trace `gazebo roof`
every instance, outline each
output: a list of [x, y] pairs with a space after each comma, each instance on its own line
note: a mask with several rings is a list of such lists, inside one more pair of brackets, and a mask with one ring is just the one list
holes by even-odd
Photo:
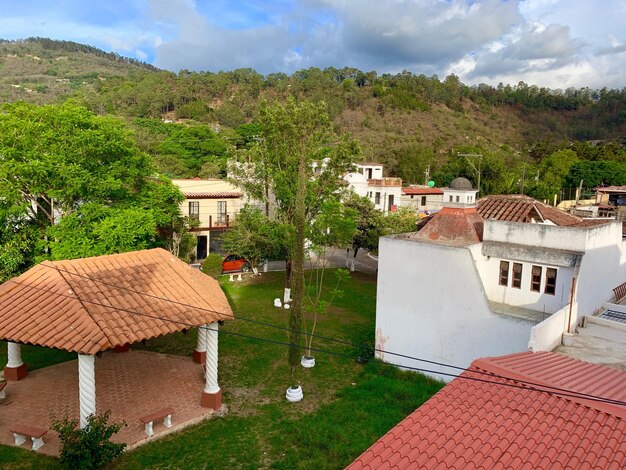
[[89, 354], [179, 331], [190, 327], [233, 318], [232, 310], [217, 281], [189, 266], [162, 248], [64, 261], [44, 261], [23, 274], [0, 285], [0, 339]]

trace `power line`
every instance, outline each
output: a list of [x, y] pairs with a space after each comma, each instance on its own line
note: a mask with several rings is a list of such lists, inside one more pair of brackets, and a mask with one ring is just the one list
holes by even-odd
[[[565, 389], [564, 392], [551, 390], [553, 387], [540, 384], [533, 386], [527, 385], [524, 381], [504, 376], [492, 375], [492, 377], [524, 384], [525, 385], [496, 381], [465, 375], [459, 375], [392, 363], [386, 363], [389, 365], [414, 371], [438, 374], [461, 379], [531, 391], [569, 398], [583, 399], [620, 406], [626, 406], [626, 402]], [[319, 348], [312, 348], [282, 341], [265, 338], [224, 330], [219, 330], [205, 326], [200, 326], [187, 322], [148, 314], [84, 299], [80, 302], [88, 303], [106, 308], [165, 322], [169, 322], [188, 327], [195, 327], [209, 331], [219, 332], [254, 340], [301, 349], [306, 349], [339, 357], [354, 359], [352, 355]], [[38, 290], [42, 290], [59, 296], [76, 300], [76, 297], [21, 283], [12, 279], [7, 282]], [[465, 369], [465, 373], [475, 373], [479, 374], [482, 372], [471, 369]]]
[[[381, 352], [390, 355], [466, 372], [470, 371], [474, 373], [492, 378], [497, 378], [517, 381], [531, 387], [541, 387], [560, 392], [572, 393], [567, 389], [513, 378], [488, 372], [479, 371], [408, 355], [384, 350], [374, 347], [359, 345], [345, 340], [299, 331], [300, 334], [349, 346], [358, 350], [364, 350], [368, 352]], [[119, 286], [76, 273], [54, 266], [41, 263], [45, 267], [76, 276], [120, 290], [124, 290], [142, 296], [171, 303], [196, 310], [204, 311], [235, 319], [239, 319], [264, 326], [285, 331], [291, 331], [290, 328], [244, 317], [226, 314], [218, 311], [185, 303]], [[458, 375], [449, 373], [416, 368], [397, 364], [389, 363], [396, 366], [405, 368], [453, 377], [458, 377]], [[582, 398], [597, 399], [597, 396], [580, 392], [573, 392]], [[164, 321], [176, 321], [161, 317], [157, 317]], [[316, 348], [307, 348], [313, 351], [319, 351]], [[56, 293], [45, 289], [40, 289], [49, 292]], [[279, 344], [291, 345], [286, 342]], [[120, 306], [119, 310], [126, 311]], [[73, 299], [77, 297], [66, 296]], [[133, 312], [140, 315], [142, 313]], [[112, 306], [108, 308], [117, 308]], [[256, 338], [262, 340], [264, 338]], [[300, 348], [308, 349], [300, 346]]]

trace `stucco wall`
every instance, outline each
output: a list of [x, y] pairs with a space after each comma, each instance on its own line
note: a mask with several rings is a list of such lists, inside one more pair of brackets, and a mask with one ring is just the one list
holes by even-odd
[[[490, 301], [526, 308], [548, 313], [554, 313], [570, 302], [571, 283], [574, 271], [574, 267], [566, 267], [520, 260], [513, 257], [491, 258], [480, 255], [476, 260], [486, 293]], [[557, 268], [557, 274], [556, 291], [554, 295], [545, 293], [546, 275], [546, 268]], [[531, 291], [531, 273], [533, 265], [542, 266], [541, 286], [539, 292]], [[502, 260], [509, 262], [509, 273], [508, 286], [499, 285], [500, 264]], [[513, 262], [522, 264], [521, 288], [512, 287], [513, 273]]]
[[612, 289], [626, 281], [626, 259], [622, 234], [621, 223], [614, 222], [609, 224], [597, 227], [589, 230], [587, 249], [582, 259], [578, 278], [576, 298], [578, 306], [578, 320], [580, 321], [582, 316], [593, 314], [602, 304], [614, 298]]
[[[527, 350], [532, 323], [491, 313], [484, 290], [469, 249], [465, 247], [455, 247], [390, 238], [380, 238], [379, 251], [379, 266], [377, 290], [376, 345], [381, 349], [465, 367], [478, 357], [498, 355]], [[429, 369], [439, 372], [459, 373], [457, 371], [394, 356], [387, 353], [381, 353], [377, 355], [386, 362]], [[431, 375], [448, 381], [452, 379], [435, 373]]]
[[[540, 323], [534, 326], [531, 330], [530, 338], [528, 346], [530, 350], [534, 352], [545, 351], [551, 351], [561, 344], [562, 336], [567, 329], [567, 323], [570, 316], [569, 304]], [[572, 308], [570, 325], [572, 333], [576, 324], [576, 305]]]

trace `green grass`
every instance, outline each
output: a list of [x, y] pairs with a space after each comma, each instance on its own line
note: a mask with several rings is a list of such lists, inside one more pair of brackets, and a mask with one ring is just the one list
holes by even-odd
[[[336, 351], [341, 357], [315, 352], [316, 366], [312, 369], [297, 368], [297, 379], [302, 385], [305, 398], [301, 403], [291, 404], [283, 398], [291, 379], [287, 362], [287, 347], [229, 334], [233, 333], [287, 342], [287, 332], [244, 321], [248, 318], [287, 327], [288, 311], [273, 307], [273, 299], [282, 296], [283, 273], [265, 273], [259, 278], [230, 283], [223, 277], [222, 285], [238, 320], [228, 322], [221, 328], [219, 365], [220, 381], [228, 411], [225, 416], [209, 420], [126, 453], [112, 468], [118, 469], [171, 468], [211, 468], [334, 469], [343, 468], [394, 425], [440, 389], [442, 384], [418, 374], [403, 372], [376, 362], [361, 365], [355, 360], [361, 353], [351, 346], [315, 339], [312, 347]], [[345, 294], [319, 320], [317, 334], [373, 345], [375, 320], [375, 278], [354, 272], [344, 287]], [[143, 349], [174, 354], [188, 355], [195, 345], [195, 330], [186, 335], [174, 334], [151, 340], [145, 346], [133, 344], [133, 349]], [[2, 468], [47, 468], [57, 462], [20, 449], [0, 447]], [[62, 355], [49, 359], [41, 352], [40, 365], [65, 360]]]

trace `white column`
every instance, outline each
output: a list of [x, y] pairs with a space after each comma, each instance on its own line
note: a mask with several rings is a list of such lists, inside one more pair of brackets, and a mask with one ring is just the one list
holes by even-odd
[[218, 384], [218, 332], [219, 326], [217, 322], [214, 322], [206, 325], [206, 365], [204, 394], [214, 394], [219, 392], [220, 388]]
[[202, 353], [206, 352], [206, 332], [205, 325], [203, 325], [197, 328], [197, 342], [196, 351], [200, 353]]
[[8, 361], [6, 367], [11, 368], [17, 368], [23, 365], [21, 357], [21, 345], [18, 343], [8, 342], [7, 349], [8, 357]]
[[84, 428], [88, 422], [87, 418], [91, 415], [96, 413], [96, 401], [95, 378], [95, 357], [91, 355], [78, 354], [79, 378], [79, 392], [80, 414], [80, 428]]

